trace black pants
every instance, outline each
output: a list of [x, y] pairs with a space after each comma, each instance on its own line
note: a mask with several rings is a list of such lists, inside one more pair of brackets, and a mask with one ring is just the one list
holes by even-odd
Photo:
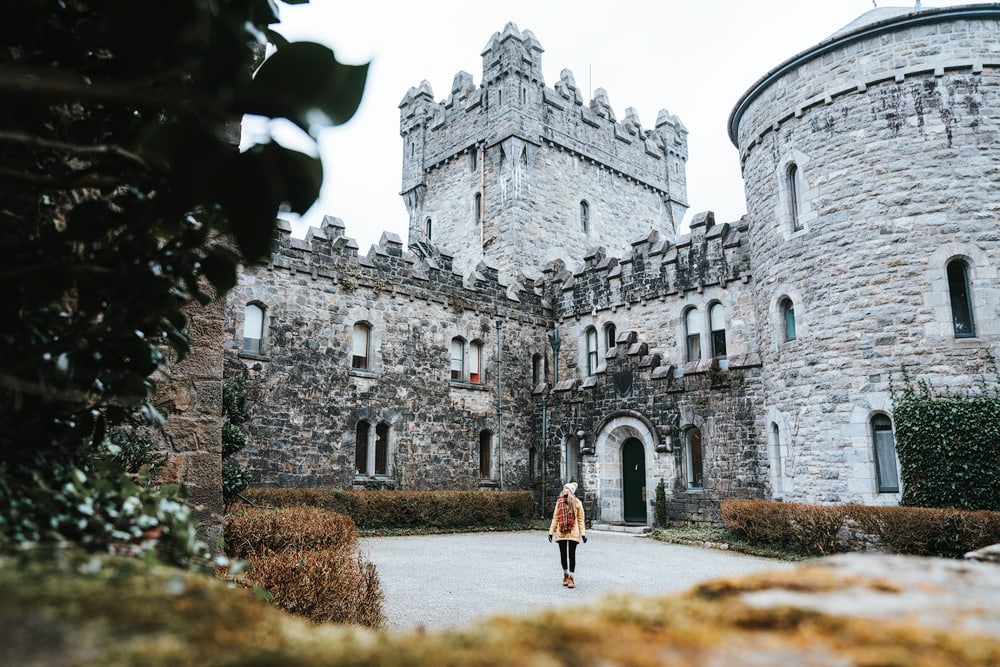
[[575, 571], [577, 542], [573, 540], [558, 540], [557, 543], [559, 547], [561, 563], [563, 570], [572, 573]]

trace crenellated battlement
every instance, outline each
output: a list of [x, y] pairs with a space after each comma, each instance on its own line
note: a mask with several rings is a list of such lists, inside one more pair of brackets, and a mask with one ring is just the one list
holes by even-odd
[[603, 247], [596, 247], [586, 254], [581, 265], [571, 271], [562, 260], [552, 262], [543, 268], [543, 277], [539, 280], [547, 297], [551, 299], [557, 317], [566, 317], [578, 314], [702, 290], [711, 286], [725, 287], [728, 283], [749, 281], [750, 269], [747, 245], [744, 241], [748, 227], [747, 219], [734, 223], [716, 224], [713, 212], [705, 212], [695, 216], [689, 233], [671, 242], [654, 231], [646, 237], [633, 242], [631, 252], [621, 257], [608, 256]]
[[291, 225], [287, 221], [278, 220], [273, 254], [269, 265], [255, 270], [283, 270], [310, 275], [312, 279], [329, 281], [330, 285], [350, 291], [360, 288], [369, 288], [377, 292], [406, 294], [439, 300], [446, 298], [474, 309], [485, 304], [497, 307], [541, 313], [541, 290], [532, 279], [525, 277], [512, 285], [502, 283], [496, 268], [482, 261], [470, 274], [463, 276], [453, 269], [453, 257], [444, 250], [425, 242], [418, 242], [407, 248], [396, 234], [384, 231], [378, 244], [373, 244], [366, 254], [359, 254], [359, 243], [345, 235], [345, 225], [340, 219], [325, 215], [320, 227], [310, 227], [304, 238], [293, 237]]

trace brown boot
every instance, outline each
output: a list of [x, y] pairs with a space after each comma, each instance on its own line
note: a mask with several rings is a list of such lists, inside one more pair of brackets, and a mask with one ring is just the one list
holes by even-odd
[[569, 588], [575, 588], [575, 584], [573, 575], [571, 574], [567, 576], [567, 580], [565, 585]]
[[568, 586], [568, 583], [570, 578], [568, 573], [564, 573], [562, 583], [563, 586]]

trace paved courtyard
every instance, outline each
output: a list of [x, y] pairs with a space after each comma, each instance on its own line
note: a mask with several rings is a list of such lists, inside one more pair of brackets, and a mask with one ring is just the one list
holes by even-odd
[[577, 551], [576, 588], [572, 590], [561, 587], [562, 573], [557, 545], [549, 543], [543, 531], [363, 538], [362, 548], [377, 567], [384, 592], [388, 630], [402, 632], [423, 629], [432, 631], [465, 627], [478, 619], [499, 614], [517, 614], [594, 602], [607, 594], [619, 592], [652, 596], [682, 591], [702, 581], [758, 571], [792, 567], [790, 563], [700, 547], [668, 544], [624, 533], [588, 531], [588, 544], [581, 544]]

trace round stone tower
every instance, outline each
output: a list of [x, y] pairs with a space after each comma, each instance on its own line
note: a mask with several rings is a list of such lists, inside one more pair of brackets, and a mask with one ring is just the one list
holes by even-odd
[[1000, 3], [920, 10], [916, 8], [878, 8], [769, 72], [742, 96], [730, 117], [729, 136], [739, 150], [745, 182], [754, 291], [765, 373], [767, 430], [773, 495], [790, 501], [894, 503], [899, 499], [890, 389], [903, 383], [902, 369], [938, 388], [974, 389], [983, 378], [995, 378], [991, 359], [1000, 355]]

